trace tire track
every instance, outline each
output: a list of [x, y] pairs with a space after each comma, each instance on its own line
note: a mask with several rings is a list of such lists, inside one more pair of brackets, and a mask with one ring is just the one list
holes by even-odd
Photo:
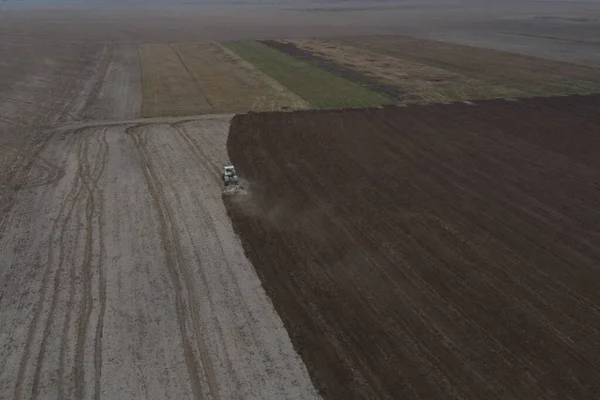
[[185, 127], [185, 124], [191, 121], [182, 121], [170, 125], [172, 126], [189, 147], [187, 147], [191, 152], [193, 156], [197, 159], [199, 163], [217, 179], [218, 179], [220, 172], [220, 168], [210, 160], [202, 150], [201, 148], [191, 136]]
[[101, 92], [105, 84], [110, 65], [114, 62], [115, 54], [115, 45], [111, 43], [105, 46], [105, 50], [102, 56], [95, 75], [96, 76], [94, 84], [89, 93], [82, 111], [80, 113], [83, 118], [88, 118], [94, 116], [94, 110], [99, 93]]
[[[196, 343], [208, 380], [212, 398], [215, 399], [221, 398], [218, 394], [218, 386], [208, 348], [203, 338], [201, 326], [198, 316], [201, 312], [197, 309], [199, 303], [195, 294], [197, 289], [193, 284], [194, 280], [193, 275], [189, 270], [186, 263], [179, 263], [181, 274], [185, 283], [188, 296], [188, 300], [190, 311], [190, 319], [193, 327]], [[174, 232], [178, 251], [178, 255], [181, 254], [179, 239], [179, 235]], [[176, 189], [171, 187], [180, 207], [179, 197]], [[170, 220], [175, 221], [170, 209], [168, 211]], [[217, 237], [216, 232], [211, 236]], [[205, 157], [205, 162], [208, 160]], [[207, 214], [203, 213], [204, 217]]]
[[[193, 325], [194, 334], [197, 348], [199, 352], [210, 390], [212, 399], [220, 399], [218, 385], [209, 352], [206, 344], [203, 338], [200, 322], [198, 318], [199, 313], [198, 306], [199, 303], [195, 294], [196, 288], [193, 284], [194, 280], [193, 275], [189, 270], [186, 263], [179, 258], [178, 263], [180, 270], [187, 292], [189, 307], [189, 316], [190, 320]], [[177, 251], [176, 255], [180, 258], [182, 253], [178, 233], [173, 230], [173, 236]], [[170, 222], [175, 220], [170, 208], [166, 209]], [[173, 187], [174, 194], [177, 195], [176, 191]], [[144, 143], [145, 147], [148, 144]], [[162, 194], [164, 195], [164, 190]]]
[[[68, 334], [71, 318], [71, 311], [75, 293], [75, 283], [77, 279], [75, 264], [76, 253], [72, 254], [70, 263], [65, 262], [67, 255], [65, 251], [68, 228], [75, 212], [77, 212], [77, 227], [81, 227], [81, 215], [77, 211], [77, 207], [81, 200], [86, 185], [83, 179], [82, 169], [87, 168], [88, 158], [85, 133], [81, 131], [72, 132], [78, 143], [78, 169], [76, 174], [74, 187], [78, 188], [74, 197], [70, 201], [65, 201], [65, 205], [71, 205], [64, 219], [59, 216], [58, 221], [64, 220], [59, 233], [59, 244], [58, 271], [54, 279], [54, 290], [41, 344], [32, 388], [32, 398], [37, 398], [39, 389], [40, 378], [48, 340], [55, 317], [55, 312], [58, 301], [61, 277], [65, 264], [71, 264], [69, 296], [67, 302], [65, 321], [63, 325], [59, 357], [58, 376], [58, 390], [60, 398], [64, 398], [64, 375], [65, 353], [67, 346]], [[74, 242], [70, 243], [71, 250], [77, 248], [79, 243], [79, 233], [74, 235]], [[53, 264], [53, 259], [49, 255], [48, 263]], [[98, 130], [94, 130], [88, 135], [95, 135]]]
[[18, 190], [22, 188], [34, 163], [35, 158], [45, 149], [52, 137], [49, 133], [44, 132], [40, 134], [41, 138], [30, 137], [22, 147], [16, 152], [17, 156], [15, 157], [7, 171], [3, 174], [2, 184], [10, 189], [7, 196], [2, 199], [3, 205], [0, 215], [0, 236], [2, 236], [6, 228], [6, 218], [15, 201], [15, 197]]
[[[66, 307], [66, 317], [63, 326], [61, 339], [60, 354], [59, 359], [58, 388], [59, 398], [66, 398], [65, 393], [64, 382], [66, 358], [66, 352], [68, 348], [69, 329], [71, 325], [71, 321], [74, 301], [75, 303], [77, 275], [77, 270], [75, 261], [76, 255], [74, 254], [71, 260], [69, 295]], [[73, 202], [72, 209], [79, 203], [79, 198], [86, 188], [82, 178], [82, 170], [87, 164], [87, 153], [83, 153], [83, 143], [86, 139], [82, 133], [79, 138], [78, 155], [78, 170], [76, 174], [76, 179], [81, 182], [80, 191], [77, 199]], [[79, 229], [75, 237], [75, 242], [72, 247], [75, 248], [79, 247]], [[77, 227], [82, 226], [81, 217], [81, 212], [77, 212]], [[97, 133], [97, 130], [92, 130], [91, 135]], [[65, 240], [63, 236], [61, 240]]]
[[[31, 156], [31, 163], [28, 165], [31, 169], [35, 166], [44, 171], [45, 175], [34, 180], [29, 177], [27, 184], [21, 184], [19, 188], [31, 188], [46, 185], [57, 181], [64, 176], [64, 170], [44, 159], [37, 154]], [[13, 153], [19, 156], [19, 150], [6, 145], [4, 146], [0, 146], [2, 150], [5, 150]]]
[[[105, 313], [106, 309], [106, 276], [103, 267], [103, 262], [106, 258], [106, 250], [104, 244], [104, 236], [103, 232], [104, 224], [104, 202], [103, 191], [99, 189], [98, 201], [99, 205], [98, 210], [98, 229], [99, 251], [99, 260], [98, 267], [99, 285], [98, 292], [100, 304], [100, 309], [96, 327], [94, 342], [94, 357], [95, 371], [94, 396], [96, 400], [100, 399], [101, 391], [101, 382], [103, 358], [102, 357], [102, 339]], [[108, 158], [109, 146], [107, 139], [107, 131], [102, 137]]]
[[[77, 275], [77, 271], [75, 267], [75, 255], [74, 253], [70, 261], [69, 286], [69, 293], [66, 306], [65, 308], [66, 316], [63, 324], [59, 356], [58, 379], [57, 386], [59, 395], [58, 398], [65, 398], [65, 388], [64, 390], [65, 378], [66, 352], [68, 348], [69, 330], [71, 323], [73, 305], [75, 298]], [[73, 247], [78, 247], [80, 237], [78, 230], [74, 238]], [[76, 226], [81, 226], [81, 213], [77, 212]], [[83, 192], [83, 184], [81, 184], [80, 194]], [[79, 174], [77, 174], [77, 179], [79, 179]], [[73, 202], [73, 207], [77, 203]]]
[[[74, 187], [78, 188], [74, 197], [72, 198], [71, 205], [64, 219], [59, 214], [58, 221], [63, 220], [59, 233], [58, 259], [57, 266], [57, 271], [54, 277], [52, 297], [50, 306], [46, 320], [41, 343], [37, 359], [32, 388], [32, 398], [34, 399], [38, 397], [41, 373], [45, 357], [47, 344], [52, 328], [53, 324], [56, 319], [55, 314], [59, 296], [59, 291], [66, 255], [65, 251], [66, 247], [65, 245], [67, 229], [84, 188], [80, 184], [79, 174], [76, 173]], [[54, 260], [51, 254], [48, 255], [48, 265], [54, 265]], [[78, 235], [76, 235], [72, 248], [76, 248], [78, 244]], [[80, 148], [81, 144], [82, 136], [78, 136], [77, 140]], [[54, 250], [51, 242], [48, 247], [50, 253]], [[79, 154], [78, 159], [78, 169], [81, 165], [81, 158]], [[65, 205], [70, 203], [65, 200]], [[79, 227], [79, 216], [77, 225]], [[75, 255], [71, 261], [72, 265]], [[67, 336], [63, 335], [65, 341]], [[62, 375], [59, 375], [60, 382]], [[51, 234], [50, 238], [54, 237]]]
[[[21, 392], [26, 370], [29, 362], [29, 358], [33, 341], [37, 328], [48, 289], [48, 284], [51, 278], [52, 268], [54, 256], [54, 248], [53, 243], [57, 233], [60, 232], [61, 239], [66, 227], [65, 219], [62, 218], [67, 207], [70, 203], [73, 204], [75, 199], [79, 194], [78, 180], [75, 179], [70, 191], [65, 198], [57, 216], [52, 226], [49, 237], [49, 244], [46, 269], [43, 278], [33, 318], [28, 331], [23, 352], [20, 363], [13, 397], [16, 399], [21, 399]], [[56, 289], [56, 274], [55, 281], [54, 290], [49, 312], [49, 317], [47, 321], [42, 340], [41, 346], [45, 346], [49, 329], [49, 322], [53, 313], [53, 306], [56, 307], [56, 302], [53, 298], [57, 296]], [[36, 365], [36, 371], [34, 375], [34, 387], [32, 394], [36, 393], [36, 382], [35, 375], [39, 382], [39, 373]], [[59, 239], [59, 259], [62, 257], [63, 251], [62, 241]], [[39, 359], [39, 353], [37, 364], [41, 366], [43, 359]], [[73, 146], [74, 142], [69, 147], [70, 150]], [[68, 213], [72, 213], [72, 206]]]
[[[183, 140], [184, 148], [188, 149], [193, 155], [207, 171], [213, 170], [213, 175], [218, 174], [218, 170], [215, 171], [216, 166], [209, 162], [207, 157], [204, 157], [200, 149], [196, 149], [198, 153], [195, 152], [195, 147], [186, 131], [184, 127], [179, 128], [184, 122], [170, 125]], [[200, 324], [196, 316], [200, 314], [195, 306], [191, 316], [194, 320], [195, 333], [198, 347], [203, 349], [204, 357], [210, 361], [208, 350], [201, 336]], [[211, 310], [215, 310], [215, 302], [213, 296], [210, 291], [208, 277], [203, 268], [198, 268], [200, 278], [204, 287], [209, 291], [207, 295]], [[226, 362], [227, 368], [230, 372], [230, 377], [235, 381], [236, 393], [241, 393], [241, 385], [230, 358], [226, 356]], [[195, 288], [189, 284], [194, 281], [188, 269], [185, 274], [190, 278], [186, 280], [188, 292], [192, 298], [191, 300], [193, 304], [199, 304], [195, 294]], [[171, 185], [175, 199], [179, 208], [184, 208], [177, 190]], [[219, 332], [220, 338], [226, 338], [222, 327], [215, 315], [215, 324]], [[202, 208], [202, 217], [206, 225], [210, 224], [207, 217], [206, 209]], [[201, 259], [195, 253], [195, 258], [199, 266], [203, 265]], [[189, 229], [185, 229], [191, 242], [194, 242]], [[216, 229], [212, 228], [213, 237], [217, 237]], [[225, 256], [220, 259], [225, 260]]]
[[93, 209], [94, 203], [90, 181], [90, 168], [88, 161], [89, 142], [83, 139], [83, 143], [79, 150], [83, 160], [85, 160], [78, 172], [88, 195], [85, 206], [84, 219], [84, 247], [83, 260], [80, 265], [82, 277], [83, 291], [77, 317], [77, 330], [74, 363], [73, 367], [74, 379], [75, 398], [80, 399], [84, 399], [85, 389], [85, 376], [83, 348], [92, 305], [89, 297], [91, 296], [91, 266], [93, 245], [92, 228]]
[[[242, 285], [238, 279], [238, 275], [231, 264], [225, 250], [217, 228], [212, 218], [210, 217], [211, 213], [202, 201], [195, 201], [195, 205], [201, 210], [200, 215], [211, 236], [215, 238], [216, 244], [205, 250], [214, 254], [216, 259], [222, 260], [227, 277], [220, 276], [220, 282], [224, 287], [232, 286], [233, 293], [233, 297], [240, 299], [245, 297], [241, 289]], [[182, 139], [183, 148], [189, 152], [198, 162], [217, 182], [220, 186], [219, 173], [220, 169], [208, 155], [203, 150], [199, 144], [192, 136], [186, 128], [185, 125], [187, 121], [183, 121], [172, 125]], [[241, 304], [240, 311], [245, 321], [256, 321], [260, 319], [252, 309], [245, 304]], [[270, 350], [263, 353], [262, 358], [267, 369], [273, 371], [277, 371], [277, 364]], [[256, 329], [248, 328], [248, 334], [251, 342], [255, 348], [262, 348], [260, 336]], [[279, 358], [284, 361], [288, 370], [292, 370], [289, 358], [282, 356]], [[279, 393], [285, 393], [286, 391], [282, 381], [278, 379], [278, 387]], [[178, 201], [177, 191], [173, 188], [174, 193]], [[232, 376], [236, 376], [235, 372], [232, 368]]]
[[[98, 182], [105, 170], [108, 158], [108, 146], [104, 146], [105, 140], [100, 141], [97, 137], [98, 149], [94, 159], [96, 163], [92, 166], [86, 161], [82, 166], [80, 178], [86, 188], [88, 194], [85, 217], [85, 233], [86, 237], [83, 260], [81, 267], [84, 274], [83, 282], [84, 288], [83, 299], [80, 305], [78, 320], [78, 330], [74, 364], [75, 396], [78, 400], [85, 398], [85, 379], [84, 346], [92, 311], [93, 307], [92, 278], [93, 236], [94, 215], [98, 214], [97, 203]], [[87, 161], [89, 151], [89, 141], [84, 141], [83, 156]], [[102, 136], [106, 136], [106, 128], [102, 131]], [[93, 363], [96, 367], [96, 357]], [[96, 343], [93, 348], [96, 349]], [[94, 391], [96, 392], [96, 383]]]
[[[33, 187], [36, 185], [29, 185], [25, 186], [24, 183], [27, 179], [29, 171], [32, 168], [34, 161], [44, 149], [51, 139], [51, 135], [46, 135], [40, 141], [33, 143], [26, 143], [21, 150], [17, 149], [12, 149], [16, 156], [8, 170], [0, 182], [0, 238], [4, 237], [4, 232], [6, 228], [7, 218], [10, 210], [15, 203], [18, 191], [24, 187]], [[0, 302], [4, 295], [6, 289], [14, 274], [14, 266], [11, 266], [4, 279], [4, 283], [0, 297]], [[63, 176], [61, 174], [58, 179]]]
[[[187, 325], [186, 308], [181, 279], [181, 250], [178, 239], [178, 234], [174, 226], [174, 221], [158, 177], [151, 162], [151, 158], [147, 148], [146, 128], [144, 127], [140, 133], [134, 131], [135, 126], [126, 130], [132, 138], [136, 147], [140, 154], [143, 164], [142, 168], [147, 185], [159, 218], [162, 241], [170, 277], [175, 291], [176, 309], [176, 314], [183, 346], [184, 355], [192, 389], [195, 398], [200, 399], [205, 398], [200, 381], [200, 367], [194, 353], [192, 345], [187, 334]], [[203, 366], [208, 384], [211, 397], [218, 400], [218, 385], [214, 373], [211, 362], [206, 349], [198, 348], [204, 362]], [[191, 282], [188, 278], [185, 282]]]
[[78, 119], [82, 113], [80, 106], [75, 105], [78, 101], [78, 96], [74, 93], [74, 89], [81, 84], [82, 81], [86, 81], [89, 79], [93, 79], [93, 76], [98, 72], [87, 73], [92, 63], [85, 63], [73, 74], [77, 77], [74, 79], [69, 79], [66, 85], [62, 90], [63, 93], [67, 93], [67, 96], [62, 97], [62, 101], [58, 101], [54, 107], [50, 109], [43, 124], [55, 124], [61, 122], [66, 122]]
[[[241, 299], [245, 297], [241, 292], [239, 282], [235, 279], [236, 275], [233, 271], [225, 252], [216, 227], [210, 216], [210, 214], [202, 202], [196, 202], [196, 204], [201, 210], [201, 214], [204, 224], [210, 232], [211, 236], [215, 238], [218, 246], [219, 259], [224, 263], [231, 279], [234, 283], [234, 289], [236, 297]], [[184, 146], [199, 163], [203, 167], [217, 180], [219, 175], [219, 167], [213, 163], [185, 128], [177, 124], [176, 131], [183, 140]], [[246, 307], [242, 307], [244, 316], [247, 321], [252, 321], [256, 319], [250, 310]], [[258, 349], [260, 343], [255, 330], [250, 329], [253, 342]], [[270, 356], [266, 355], [266, 360], [272, 370], [275, 370], [273, 360]], [[221, 278], [221, 283], [227, 287], [227, 280]], [[213, 252], [217, 249], [211, 249]]]

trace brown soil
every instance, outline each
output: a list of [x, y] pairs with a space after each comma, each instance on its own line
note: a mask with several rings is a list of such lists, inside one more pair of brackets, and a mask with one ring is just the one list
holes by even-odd
[[228, 209], [246, 250], [321, 394], [330, 399], [382, 398], [397, 399], [592, 399], [600, 390], [600, 268], [600, 172], [598, 127], [600, 96], [574, 97], [517, 101], [490, 100], [477, 103], [360, 110], [252, 114], [234, 117], [228, 144], [230, 157], [244, 179], [249, 195], [229, 198]]

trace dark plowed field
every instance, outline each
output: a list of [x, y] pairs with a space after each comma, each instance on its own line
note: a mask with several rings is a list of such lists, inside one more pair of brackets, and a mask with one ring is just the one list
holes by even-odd
[[460, 104], [381, 109], [252, 114], [234, 117], [228, 145], [231, 159], [247, 182], [251, 194], [228, 198], [228, 208], [249, 255], [320, 392], [328, 399], [590, 399], [600, 395], [600, 112], [600, 95], [519, 101], [484, 101], [474, 105]]

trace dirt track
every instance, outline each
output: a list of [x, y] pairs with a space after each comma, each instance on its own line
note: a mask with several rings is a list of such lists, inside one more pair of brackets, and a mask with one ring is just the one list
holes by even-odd
[[230, 118], [215, 118], [195, 121], [91, 126], [54, 134], [37, 158], [5, 221], [5, 231], [0, 240], [1, 272], [0, 303], [0, 398], [162, 398], [168, 399], [315, 398], [316, 394], [307, 373], [235, 235], [222, 202], [218, 167], [227, 160], [225, 143]]
[[476, 104], [429, 105], [384, 109], [256, 114], [234, 117], [228, 145], [230, 156], [251, 189], [251, 196], [232, 199], [228, 207], [246, 250], [317, 387], [326, 398], [335, 399], [592, 399], [600, 393], [600, 218], [600, 142], [598, 134], [600, 96], [525, 100], [521, 101], [486, 101]]

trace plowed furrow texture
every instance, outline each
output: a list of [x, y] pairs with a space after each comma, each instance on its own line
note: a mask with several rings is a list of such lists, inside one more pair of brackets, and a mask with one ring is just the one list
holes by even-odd
[[228, 209], [245, 248], [319, 390], [327, 398], [479, 399], [592, 398], [600, 391], [600, 290], [596, 283], [600, 277], [600, 178], [598, 124], [599, 95], [513, 101], [500, 100], [378, 109], [249, 114], [234, 117], [228, 143], [229, 156], [249, 188], [247, 196], [227, 198]]

